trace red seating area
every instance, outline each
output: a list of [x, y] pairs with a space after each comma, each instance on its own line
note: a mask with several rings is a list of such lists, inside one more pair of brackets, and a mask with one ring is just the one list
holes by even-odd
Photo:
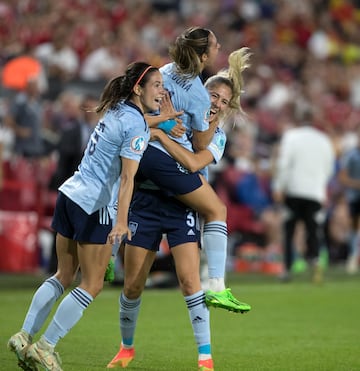
[[259, 235], [263, 234], [263, 226], [257, 219], [252, 208], [246, 205], [236, 202], [234, 193], [235, 185], [240, 179], [242, 175], [240, 171], [229, 165], [221, 174], [218, 178], [218, 182], [216, 186], [216, 191], [221, 200], [224, 202], [227, 207], [227, 219], [228, 233], [240, 232], [245, 233]]
[[270, 275], [278, 275], [282, 270], [282, 254], [280, 246], [276, 245], [268, 246], [262, 246], [262, 241], [266, 240], [265, 235], [265, 227], [260, 219], [259, 220], [253, 209], [249, 206], [238, 202], [234, 193], [237, 184], [244, 174], [233, 166], [229, 166], [222, 171], [215, 188], [217, 193], [221, 199], [227, 206], [227, 225], [229, 235], [234, 234], [238, 234], [242, 236], [239, 242], [234, 246], [233, 257], [233, 268], [235, 272], [245, 273], [260, 273]]
[[35, 161], [31, 161], [21, 158], [17, 158], [11, 163], [4, 163], [4, 177], [2, 189], [0, 191], [0, 271], [5, 272], [32, 272], [38, 269], [40, 261], [40, 249], [38, 239], [38, 233], [40, 229], [49, 229], [56, 196], [53, 192], [48, 191], [47, 186], [47, 182], [52, 170], [52, 164], [48, 162], [42, 164], [40, 160]]

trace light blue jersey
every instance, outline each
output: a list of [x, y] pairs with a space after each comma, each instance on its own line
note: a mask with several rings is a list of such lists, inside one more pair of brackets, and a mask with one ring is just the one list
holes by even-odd
[[[358, 180], [360, 180], [360, 148], [356, 147], [346, 152], [341, 159], [340, 163], [340, 167], [345, 169], [351, 178]], [[347, 198], [349, 202], [354, 202], [360, 200], [360, 190], [355, 188], [345, 187], [345, 193]]]
[[[176, 72], [174, 63], [169, 63], [160, 68], [163, 79], [165, 89], [169, 91], [174, 108], [178, 111], [184, 111], [183, 115], [179, 117], [186, 128], [186, 132], [181, 138], [170, 138], [175, 140], [188, 150], [193, 151], [191, 140], [192, 130], [205, 131], [210, 127], [208, 121], [210, 109], [210, 99], [208, 91], [204, 86], [199, 76], [192, 79], [182, 77]], [[154, 146], [167, 153], [159, 141], [149, 143]]]
[[[227, 140], [225, 132], [219, 127], [217, 127], [215, 131], [214, 135], [207, 149], [209, 151], [212, 153], [214, 159], [213, 163], [217, 164], [221, 159], [223, 156], [225, 148], [226, 140]], [[204, 176], [207, 181], [208, 179], [208, 166], [207, 166], [199, 171]]]
[[78, 169], [73, 176], [63, 183], [59, 189], [63, 193], [90, 215], [92, 213], [109, 204], [114, 184], [118, 181], [121, 171], [121, 157], [137, 161], [139, 162], [150, 138], [150, 131], [139, 108], [130, 102], [126, 101], [118, 104], [115, 109], [108, 111], [98, 123], [91, 136]]

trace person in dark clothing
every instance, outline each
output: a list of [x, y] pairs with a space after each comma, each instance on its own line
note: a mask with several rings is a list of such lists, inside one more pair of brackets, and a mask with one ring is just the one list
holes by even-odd
[[[89, 137], [97, 122], [98, 117], [93, 108], [97, 105], [98, 101], [96, 97], [92, 96], [86, 96], [82, 98], [71, 93], [64, 93], [62, 101], [64, 110], [60, 120], [61, 131], [60, 138], [57, 145], [56, 150], [58, 154], [58, 161], [56, 170], [50, 180], [49, 185], [49, 190], [57, 191], [58, 187], [75, 172], [80, 162]], [[47, 269], [49, 274], [55, 273], [57, 268], [57, 262], [55, 244], [55, 233], [54, 236], [50, 258]]]

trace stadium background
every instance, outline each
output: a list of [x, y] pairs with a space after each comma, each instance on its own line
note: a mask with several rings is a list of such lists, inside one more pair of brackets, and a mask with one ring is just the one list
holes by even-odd
[[[2, 120], [17, 91], [3, 77], [0, 95], [1, 141], [3, 145], [3, 174], [0, 195], [0, 272], [33, 272], [46, 269], [50, 258], [51, 235], [49, 224], [56, 194], [49, 184], [57, 167], [59, 155], [57, 144], [64, 126], [73, 124], [73, 118], [81, 119], [80, 101], [88, 94], [97, 97], [106, 81], [116, 74], [122, 73], [126, 65], [133, 60], [145, 60], [155, 65], [161, 65], [168, 61], [167, 47], [182, 30], [192, 24], [212, 28], [222, 46], [214, 69], [205, 71], [204, 78], [226, 66], [228, 53], [237, 48], [247, 46], [252, 50], [251, 68], [246, 74], [242, 105], [248, 117], [233, 117], [227, 124], [229, 139], [225, 158], [219, 166], [211, 169], [211, 180], [219, 193], [229, 206], [229, 258], [229, 270], [277, 274], [281, 268], [281, 241], [280, 214], [272, 203], [270, 186], [277, 146], [284, 130], [297, 123], [297, 109], [307, 105], [314, 107], [317, 113], [314, 124], [330, 136], [336, 149], [338, 162], [344, 152], [358, 143], [355, 131], [360, 122], [360, 49], [359, 37], [360, 15], [358, 1], [338, 0], [308, 0], [298, 1], [264, 0], [230, 0], [222, 1], [206, 0], [109, 1], [66, 0], [59, 2], [44, 0], [0, 1], [0, 35], [1, 45], [0, 60], [2, 72], [16, 58], [26, 56], [40, 61], [44, 70], [47, 87], [41, 97], [44, 110], [41, 134], [47, 145], [41, 160], [28, 159], [15, 154], [12, 146], [13, 134]], [[350, 230], [348, 214], [343, 189], [337, 180], [336, 173], [329, 187], [329, 202], [327, 206], [327, 256], [332, 264], [343, 263], [347, 254], [347, 236]], [[259, 197], [255, 200], [240, 200], [236, 193], [237, 184], [248, 174], [255, 176]], [[304, 247], [303, 233], [300, 226], [297, 236], [297, 249], [301, 252]]]
[[[225, 66], [228, 52], [245, 45], [253, 51], [252, 68], [247, 72], [242, 102], [248, 118], [235, 118], [226, 125], [230, 134], [226, 160], [217, 168], [212, 168], [212, 181], [224, 199], [232, 199], [234, 208], [229, 208], [230, 248], [228, 283], [235, 295], [252, 304], [252, 311], [243, 317], [216, 310], [210, 312], [214, 362], [217, 370], [276, 371], [354, 371], [360, 369], [358, 346], [359, 312], [358, 275], [347, 276], [343, 264], [346, 254], [346, 240], [349, 229], [348, 213], [342, 189], [335, 176], [329, 187], [328, 222], [329, 232], [328, 249], [331, 266], [321, 287], [310, 284], [309, 273], [303, 272], [289, 285], [280, 285], [276, 278], [281, 256], [278, 214], [259, 212], [261, 204], [254, 208], [233, 199], [236, 182], [249, 172], [264, 185], [262, 196], [268, 196], [276, 147], [284, 130], [296, 123], [295, 102], [309, 102], [318, 112], [316, 124], [331, 136], [339, 159], [346, 150], [356, 145], [355, 129], [359, 124], [360, 89], [359, 1], [335, 0], [153, 0], [60, 0], [1, 0], [0, 5], [0, 69], [17, 56], [33, 56], [40, 46], [48, 48], [57, 35], [65, 35], [64, 48], [79, 60], [65, 71], [59, 67], [69, 66], [69, 58], [52, 70], [45, 66], [49, 89], [41, 97], [45, 114], [42, 124], [42, 136], [48, 144], [57, 143], [65, 126], [74, 124], [74, 118], [84, 120], [79, 105], [85, 94], [98, 95], [107, 79], [118, 73], [132, 60], [143, 59], [159, 65], [167, 61], [167, 47], [177, 34], [190, 25], [206, 26], [214, 30], [222, 46], [217, 64], [208, 75]], [[5, 126], [3, 118], [16, 92], [1, 84], [0, 89], [0, 142], [3, 146], [0, 185], [0, 344], [0, 369], [17, 370], [13, 354], [4, 350], [8, 339], [19, 328], [34, 291], [47, 273], [52, 237], [49, 226], [55, 196], [50, 181], [57, 168], [58, 147], [36, 161], [17, 156], [12, 149], [13, 133]], [[195, 366], [196, 352], [183, 300], [177, 289], [145, 291], [136, 337], [137, 357], [130, 369], [190, 371]], [[58, 346], [66, 371], [102, 370], [118, 348], [118, 305], [119, 287], [106, 285], [104, 291], [86, 314], [86, 318]], [[82, 68], [92, 51], [98, 52], [89, 74]], [[297, 249], [304, 248], [301, 228], [297, 236]], [[106, 77], [98, 78], [102, 70]]]

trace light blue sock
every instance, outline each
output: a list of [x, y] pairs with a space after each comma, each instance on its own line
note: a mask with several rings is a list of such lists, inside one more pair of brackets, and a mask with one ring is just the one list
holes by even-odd
[[33, 337], [40, 329], [42, 327], [55, 303], [58, 299], [64, 292], [64, 288], [58, 279], [54, 276], [43, 282], [41, 286], [37, 290], [34, 295], [30, 306], [24, 321], [22, 328], [25, 331]]
[[44, 334], [44, 337], [47, 342], [54, 346], [56, 345], [60, 338], [63, 338], [70, 330], [80, 319], [82, 316], [83, 312], [93, 300], [93, 298], [88, 292], [78, 287], [73, 290], [63, 299], [58, 308], [52, 320]]
[[220, 278], [224, 279], [225, 275], [225, 271], [227, 254], [227, 223], [219, 221], [215, 221], [204, 224], [203, 241], [208, 263], [209, 277], [210, 279], [215, 278]]
[[141, 303], [141, 297], [134, 299], [128, 299], [122, 292], [119, 299], [120, 307], [120, 328], [122, 339], [122, 343], [125, 347], [129, 347], [133, 346], [134, 342], [134, 335], [136, 327], [138, 317]]
[[201, 291], [189, 296], [185, 296], [184, 298], [188, 309], [189, 315], [198, 349], [199, 356], [201, 355], [204, 359], [212, 357], [211, 356], [210, 325], [210, 317], [209, 310], [205, 303], [205, 295], [202, 289]]

